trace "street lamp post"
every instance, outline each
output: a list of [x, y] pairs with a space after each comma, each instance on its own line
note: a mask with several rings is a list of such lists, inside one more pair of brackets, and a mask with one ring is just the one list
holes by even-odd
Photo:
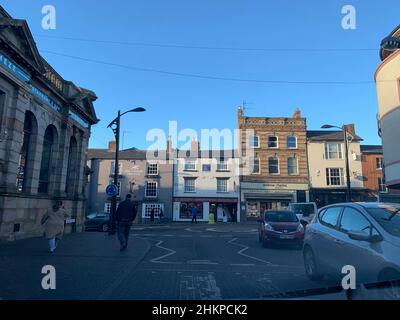
[[346, 202], [351, 202], [352, 198], [351, 188], [350, 171], [349, 161], [348, 150], [348, 137], [346, 124], [341, 127], [327, 124], [320, 127], [323, 129], [337, 128], [343, 131], [344, 135], [345, 154], [346, 170]]
[[[114, 185], [118, 187], [119, 167], [119, 151], [120, 129], [120, 121], [121, 117], [127, 113], [134, 112], [142, 112], [147, 111], [143, 108], [140, 107], [127, 111], [121, 114], [119, 109], [117, 116], [107, 127], [112, 129], [115, 136], [116, 146], [115, 156], [114, 169], [114, 182], [113, 180]], [[111, 213], [109, 218], [108, 229], [108, 234], [113, 236], [116, 232], [115, 223], [115, 218], [117, 206], [117, 194], [112, 197], [111, 209]]]

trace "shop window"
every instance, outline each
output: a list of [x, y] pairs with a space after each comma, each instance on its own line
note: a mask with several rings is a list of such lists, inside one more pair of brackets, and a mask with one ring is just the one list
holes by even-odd
[[164, 217], [165, 216], [164, 211], [164, 204], [156, 203], [145, 203], [143, 206], [142, 214], [142, 218], [146, 218], [150, 219], [151, 213], [154, 208], [154, 216], [156, 219], [160, 217], [160, 213], [163, 212]]
[[192, 219], [192, 208], [195, 207], [197, 208], [197, 218], [198, 220], [202, 220], [203, 218], [203, 203], [201, 202], [197, 203], [189, 202], [181, 202], [180, 205], [180, 211], [179, 218], [182, 219]]

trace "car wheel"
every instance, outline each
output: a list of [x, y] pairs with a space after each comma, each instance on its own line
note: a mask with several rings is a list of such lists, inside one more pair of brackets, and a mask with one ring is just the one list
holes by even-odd
[[103, 232], [107, 232], [109, 228], [108, 224], [106, 223], [102, 225], [101, 229]]
[[381, 282], [387, 282], [388, 285], [383, 288], [383, 299], [386, 300], [400, 300], [400, 273], [395, 270], [386, 270], [381, 273], [378, 280]]
[[303, 257], [304, 255], [304, 262], [306, 273], [309, 279], [314, 281], [322, 279], [322, 275], [320, 274], [319, 274], [313, 251], [310, 247], [306, 246], [304, 250]]

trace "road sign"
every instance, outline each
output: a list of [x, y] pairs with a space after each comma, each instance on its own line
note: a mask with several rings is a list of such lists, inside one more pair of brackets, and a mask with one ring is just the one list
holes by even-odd
[[115, 184], [111, 184], [107, 186], [106, 190], [106, 194], [109, 196], [114, 196], [118, 194], [118, 189], [116, 185]]

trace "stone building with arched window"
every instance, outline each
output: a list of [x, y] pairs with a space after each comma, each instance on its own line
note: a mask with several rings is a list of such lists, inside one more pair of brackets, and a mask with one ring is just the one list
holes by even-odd
[[0, 241], [21, 239], [41, 235], [43, 230], [40, 224], [41, 218], [54, 199], [61, 199], [72, 217], [66, 228], [66, 232], [82, 231], [85, 207], [84, 189], [86, 178], [85, 174], [86, 154], [91, 126], [98, 122], [93, 104], [97, 98], [94, 92], [77, 86], [72, 82], [64, 80], [40, 55], [28, 26], [25, 20], [13, 19], [0, 5]]

